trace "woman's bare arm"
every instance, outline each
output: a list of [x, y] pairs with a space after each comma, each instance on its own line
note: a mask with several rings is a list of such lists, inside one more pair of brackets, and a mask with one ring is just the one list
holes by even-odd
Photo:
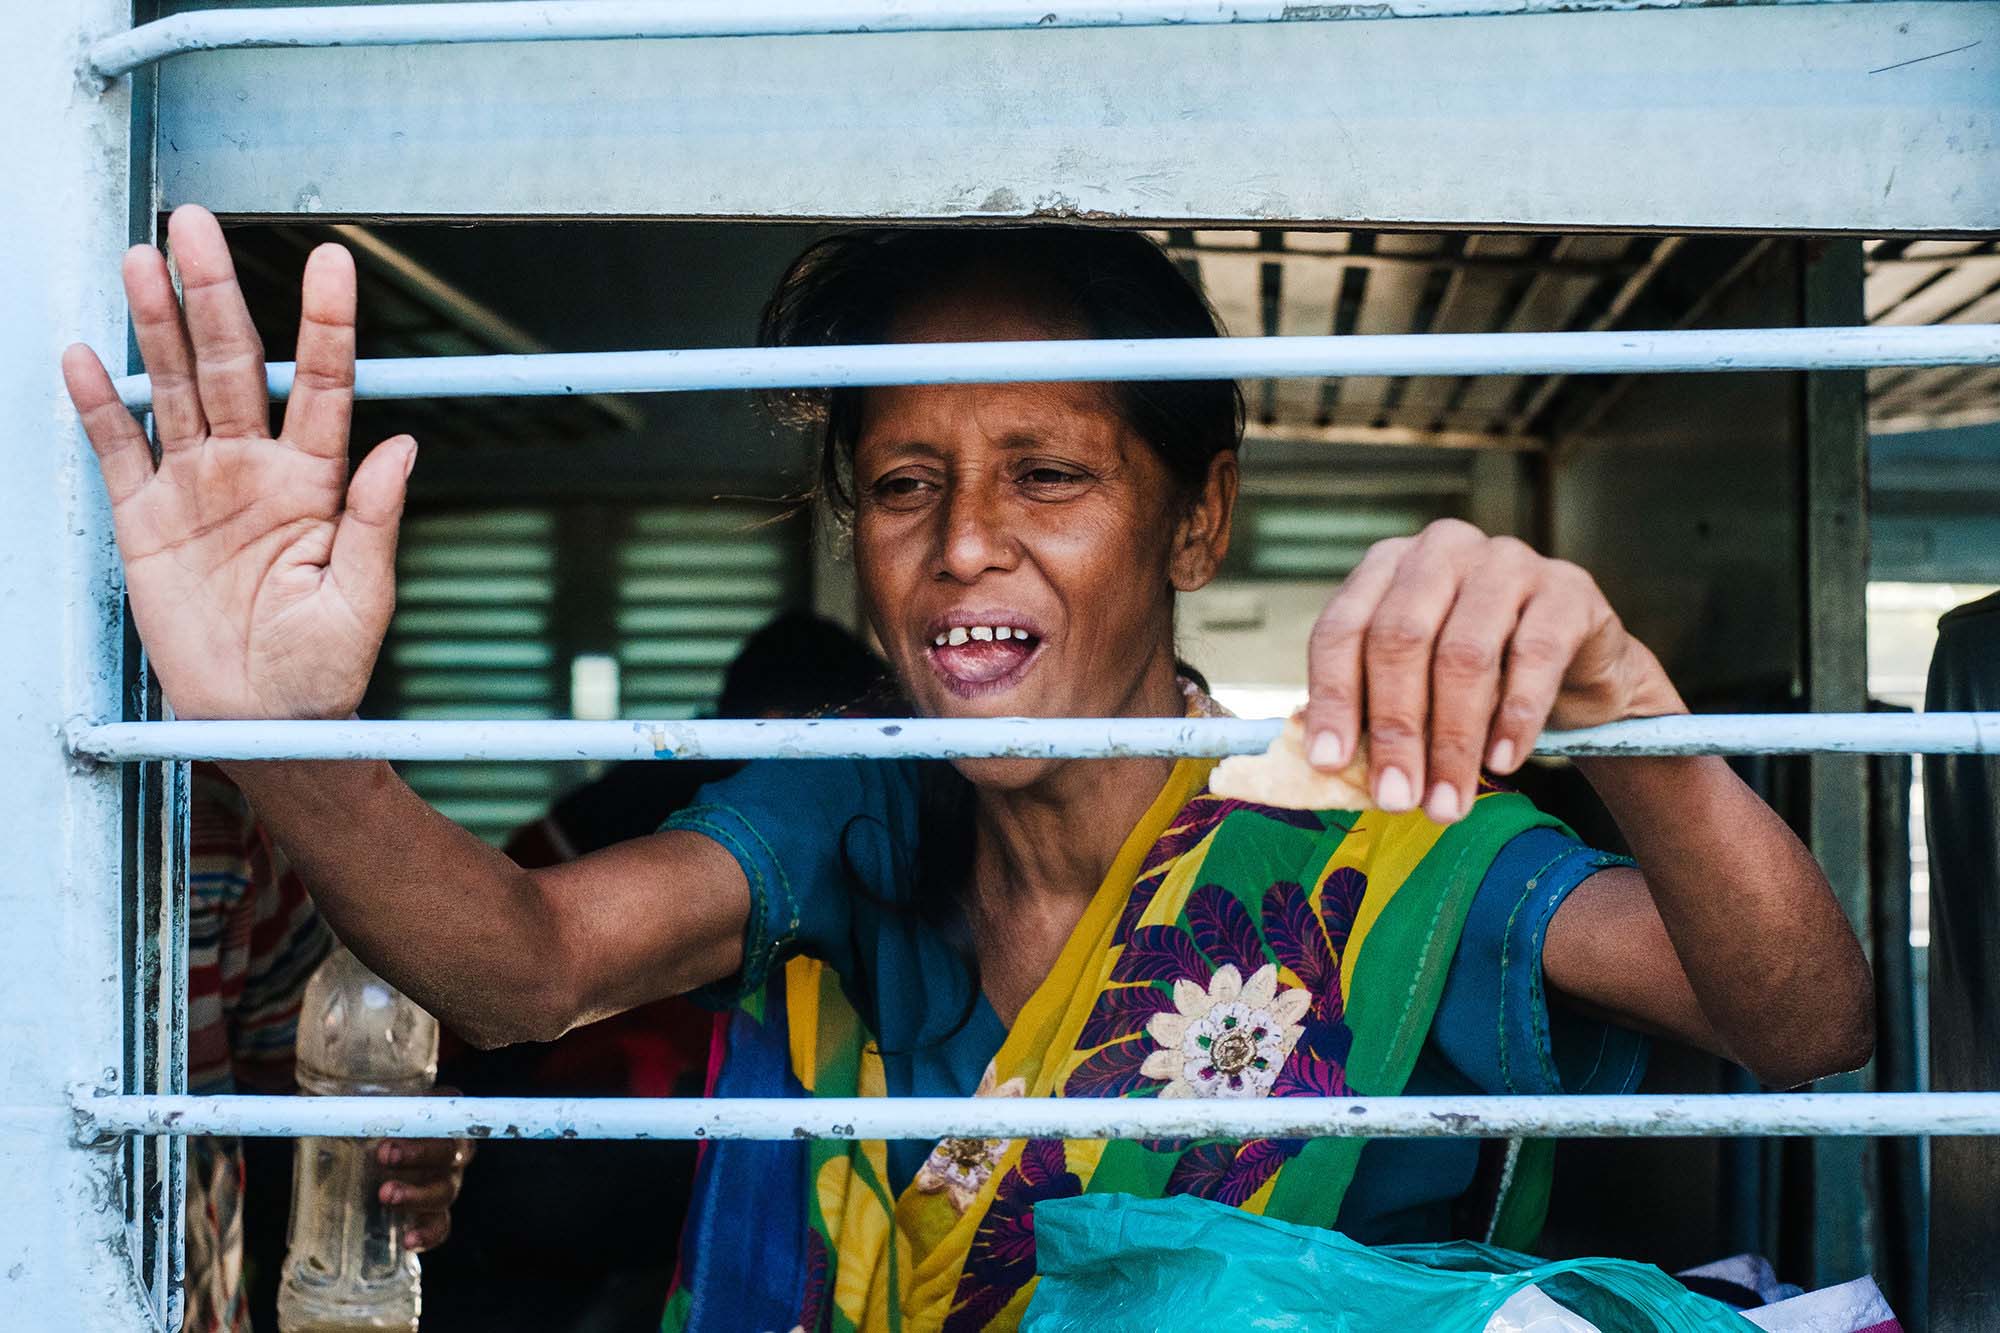
[[1622, 829], [1642, 868], [1602, 871], [1577, 887], [1558, 909], [1546, 935], [1543, 962], [1548, 985], [1584, 1010], [1710, 1050], [1742, 1065], [1768, 1086], [1788, 1087], [1867, 1062], [1874, 1045], [1872, 977], [1865, 955], [1818, 866], [1779, 817], [1718, 758], [1628, 758], [1578, 761]]
[[362, 960], [468, 1040], [482, 1047], [553, 1038], [574, 1025], [727, 977], [739, 968], [750, 900], [739, 864], [715, 842], [698, 834], [670, 831], [627, 842], [558, 866], [529, 872], [431, 808], [381, 762], [262, 762], [225, 765], [296, 866], [335, 931]]
[[[1545, 941], [1544, 966], [1549, 984], [1578, 1005], [1634, 1027], [1671, 1034], [1736, 1060], [1768, 1083], [1788, 1085], [1866, 1062], [1873, 1045], [1873, 983], [1862, 951], [1816, 864], [1788, 827], [1717, 758], [1618, 758], [1591, 759], [1581, 765], [1628, 839], [1644, 872], [1606, 871], [1579, 885], [1556, 913]], [[1376, 543], [1330, 602], [1315, 627], [1310, 650], [1309, 758], [1327, 772], [1339, 771], [1367, 732], [1371, 788], [1379, 806], [1395, 812], [1421, 807], [1437, 822], [1454, 822], [1470, 811], [1481, 766], [1505, 775], [1520, 767], [1541, 732], [1687, 711], [1654, 655], [1631, 636], [1586, 571], [1451, 519], [1418, 535]]]

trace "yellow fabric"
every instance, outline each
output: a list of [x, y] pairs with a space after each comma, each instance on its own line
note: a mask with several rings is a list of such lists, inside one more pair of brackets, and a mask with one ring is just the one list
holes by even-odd
[[[1022, 1161], [1026, 1143], [989, 1145], [998, 1153], [976, 1191], [954, 1202], [951, 1192], [916, 1181], [891, 1200], [885, 1144], [858, 1144], [859, 1163], [845, 1155], [825, 1161], [817, 1172], [817, 1203], [835, 1271], [833, 1289], [834, 1327], [863, 1330], [940, 1329], [951, 1316], [974, 1245], [1002, 1182]], [[1114, 945], [1117, 927], [1146, 859], [1184, 807], [1204, 790], [1213, 760], [1181, 760], [1125, 841], [1054, 965], [1012, 1024], [981, 1091], [988, 1094], [1060, 1097], [1070, 1076], [1093, 1052], [1077, 1049], [1085, 1022], [1105, 990], [1122, 949]], [[1329, 876], [1345, 867], [1365, 872], [1369, 882], [1340, 961], [1340, 989], [1348, 996], [1360, 942], [1443, 832], [1418, 811], [1403, 815], [1363, 814], [1306, 891], [1316, 914]], [[788, 1034], [794, 1071], [811, 1090], [819, 1062], [865, 1035], [835, 976], [815, 960], [790, 961], [786, 979]], [[1174, 926], [1203, 882], [1203, 862], [1216, 836], [1214, 830], [1155, 871], [1160, 885], [1136, 924]], [[1089, 1139], [1062, 1144], [1062, 1166], [1087, 1190], [1109, 1145]], [[975, 1325], [987, 1331], [1015, 1328], [1035, 1290], [1032, 1277]], [[856, 1078], [859, 1095], [883, 1095], [882, 1061], [871, 1043], [864, 1043]], [[1278, 1182], [1273, 1175], [1239, 1205], [1254, 1213], [1264, 1212]], [[1285, 986], [1299, 985], [1299, 977], [1286, 967], [1279, 972]]]
[[[1068, 1074], [1070, 1065], [1047, 1058], [1071, 1053], [1079, 1032], [1110, 972], [1112, 935], [1145, 856], [1183, 806], [1204, 787], [1215, 760], [1185, 759], [1178, 761], [1155, 801], [1129, 834], [1053, 968], [1022, 1009], [994, 1061], [996, 1083], [1022, 1078], [1028, 1097], [1054, 1097], [1060, 1076]], [[897, 1204], [898, 1229], [911, 1237], [916, 1259], [905, 1309], [906, 1327], [927, 1328], [941, 1324], [948, 1311], [975, 1233], [997, 1185], [1018, 1160], [1023, 1145], [1011, 1142], [984, 1184], [976, 1202], [959, 1215], [944, 1194], [906, 1189]], [[1093, 1166], [1105, 1145], [1097, 1140], [1070, 1144], [1072, 1171], [1082, 1162]], [[995, 1320], [996, 1326], [1012, 1327], [1020, 1315], [1016, 1308], [1012, 1320]], [[848, 1257], [843, 1247], [840, 1262], [845, 1269]], [[1025, 1309], [1026, 1291], [1015, 1303]]]

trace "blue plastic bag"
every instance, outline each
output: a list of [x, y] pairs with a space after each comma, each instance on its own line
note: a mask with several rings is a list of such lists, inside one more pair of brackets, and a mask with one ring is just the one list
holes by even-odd
[[1023, 1321], [1024, 1333], [1114, 1333], [1118, 1330], [1309, 1330], [1319, 1333], [1477, 1333], [1510, 1295], [1531, 1283], [1608, 1333], [1754, 1333], [1754, 1326], [1720, 1303], [1692, 1293], [1654, 1266], [1601, 1258], [1545, 1262], [1496, 1247], [1472, 1244], [1365, 1247], [1336, 1232], [1286, 1223], [1190, 1196], [1152, 1200], [1108, 1194], [1045, 1201], [1034, 1208], [1039, 1285]]

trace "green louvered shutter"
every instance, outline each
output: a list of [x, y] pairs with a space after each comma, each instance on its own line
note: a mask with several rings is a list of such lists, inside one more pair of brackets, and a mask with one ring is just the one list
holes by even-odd
[[[616, 661], [618, 717], [684, 718], [711, 711], [726, 667], [746, 637], [778, 611], [803, 600], [808, 584], [800, 522], [770, 522], [769, 507], [707, 503], [628, 508], [591, 505], [452, 509], [407, 518], [399, 549], [398, 607], [366, 710], [368, 716], [419, 719], [552, 720], [572, 716], [572, 669], [580, 655]], [[495, 844], [545, 810], [556, 795], [591, 774], [591, 765], [558, 762], [438, 763], [400, 765], [412, 787], [453, 819]]]

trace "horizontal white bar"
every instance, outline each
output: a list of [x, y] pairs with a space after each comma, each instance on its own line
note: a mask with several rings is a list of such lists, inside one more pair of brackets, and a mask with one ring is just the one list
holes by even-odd
[[517, 1139], [932, 1139], [944, 1137], [1107, 1139], [1223, 1137], [1650, 1137], [2000, 1135], [2000, 1093], [1323, 1098], [1272, 1098], [1244, 1100], [916, 1098], [739, 1099], [566, 1099], [426, 1097], [77, 1096], [76, 1132], [83, 1140], [120, 1133], [273, 1136], [513, 1138]]
[[[1950, 365], [2000, 365], [2000, 325], [1953, 324], [1928, 326], [1465, 334], [1421, 334], [1117, 340], [1056, 340], [821, 347], [739, 348], [380, 359], [357, 362], [355, 393], [365, 399], [470, 396], [522, 396], [1049, 381], [1136, 381], [1347, 376], [1599, 374], [1850, 369]], [[137, 374], [116, 381], [121, 400], [136, 410], [151, 406], [150, 380]], [[276, 362], [267, 368], [270, 394], [281, 399], [290, 392], [294, 366]]]
[[[236, 721], [130, 722], [72, 726], [65, 737], [73, 754], [102, 761], [223, 759], [562, 760], [827, 758], [868, 759], [1001, 757], [1080, 758], [1218, 756], [1264, 750], [1281, 726], [1278, 720], [1137, 718], [1045, 718], [480, 722], [458, 721]], [[1993, 713], [1708, 715], [1638, 719], [1577, 731], [1544, 733], [1537, 752], [1562, 755], [1892, 753], [2000, 754], [2000, 712]]]
[[[1288, 0], [1124, 0], [1072, 3], [1052, 0], [763, 0], [504, 0], [497, 2], [194, 11], [158, 20], [101, 40], [89, 50], [85, 73], [107, 80], [169, 56], [214, 49], [411, 45], [497, 42], [1139, 27], [1692, 8], [1738, 4], [1742, 0], [1376, 0], [1363, 4], [1301, 4]], [[1863, 3], [1868, 0], [1763, 0], [1783, 4]]]

